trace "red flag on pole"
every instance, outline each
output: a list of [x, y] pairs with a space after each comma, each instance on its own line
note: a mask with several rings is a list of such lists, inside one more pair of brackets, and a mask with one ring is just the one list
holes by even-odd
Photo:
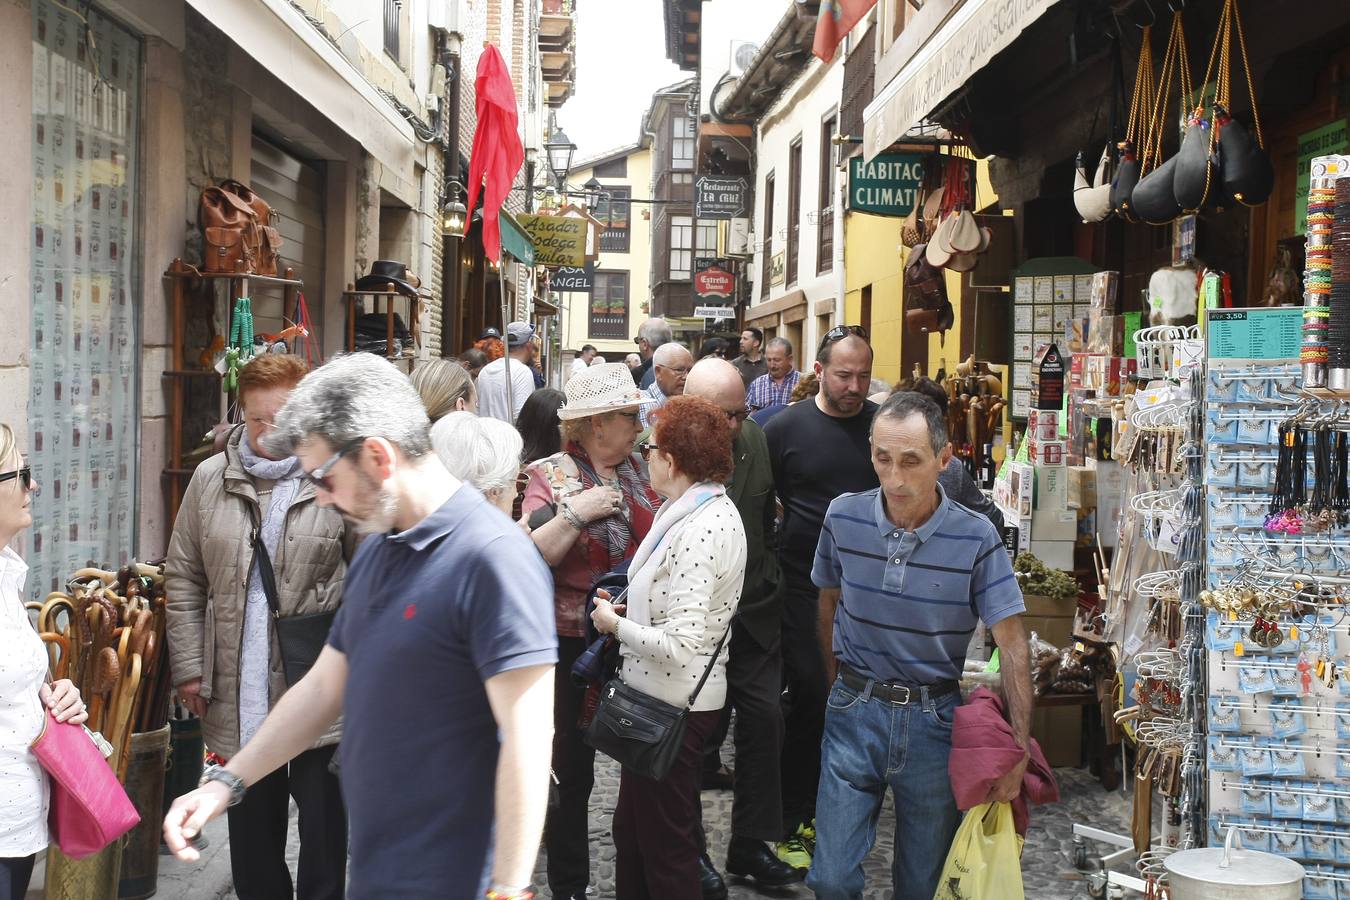
[[877, 0], [821, 0], [813, 45], [813, 53], [827, 64], [832, 60], [836, 49], [850, 30], [876, 4]]
[[490, 44], [486, 44], [479, 60], [475, 83], [477, 123], [472, 146], [467, 189], [468, 211], [472, 212], [481, 187], [483, 195], [483, 219], [482, 238], [485, 255], [494, 262], [500, 260], [500, 235], [499, 212], [523, 163], [524, 151], [517, 130], [517, 108], [515, 94], [507, 67], [498, 49]]

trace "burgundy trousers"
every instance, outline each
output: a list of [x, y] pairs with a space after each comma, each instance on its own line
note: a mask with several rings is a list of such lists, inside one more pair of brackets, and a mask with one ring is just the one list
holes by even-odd
[[702, 845], [699, 787], [704, 745], [708, 735], [717, 727], [720, 710], [690, 713], [680, 751], [668, 775], [658, 782], [624, 769], [612, 827], [616, 852], [616, 894], [625, 900], [702, 900], [698, 863]]

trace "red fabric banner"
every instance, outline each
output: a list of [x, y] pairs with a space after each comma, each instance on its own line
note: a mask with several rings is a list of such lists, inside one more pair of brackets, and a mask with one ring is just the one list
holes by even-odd
[[858, 21], [862, 19], [872, 7], [876, 5], [877, 0], [821, 0], [813, 45], [813, 54], [828, 64], [833, 59], [835, 51], [846, 35]]
[[498, 49], [488, 43], [479, 59], [475, 83], [477, 123], [472, 146], [467, 189], [467, 207], [471, 214], [481, 188], [483, 196], [482, 239], [485, 255], [495, 262], [500, 260], [500, 210], [524, 161], [524, 151], [517, 129], [517, 102], [508, 69]]

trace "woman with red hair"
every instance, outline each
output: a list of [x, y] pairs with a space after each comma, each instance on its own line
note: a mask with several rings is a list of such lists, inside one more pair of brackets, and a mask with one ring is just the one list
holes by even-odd
[[699, 858], [701, 853], [699, 775], [706, 736], [716, 728], [726, 695], [726, 635], [740, 598], [746, 559], [746, 538], [739, 513], [723, 486], [733, 471], [731, 426], [726, 413], [706, 399], [678, 395], [654, 412], [655, 427], [651, 439], [639, 448], [648, 463], [651, 487], [666, 499], [630, 563], [626, 611], [598, 598], [592, 617], [599, 632], [618, 636], [624, 682], [646, 694], [682, 708], [688, 702], [705, 670], [711, 669], [691, 708], [681, 749], [669, 773], [658, 782], [624, 768], [613, 825], [616, 854], [617, 896], [636, 899], [701, 900]]

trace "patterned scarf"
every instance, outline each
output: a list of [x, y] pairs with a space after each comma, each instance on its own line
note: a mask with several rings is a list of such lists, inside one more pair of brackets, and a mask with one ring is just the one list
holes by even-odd
[[[660, 505], [661, 499], [650, 487], [633, 461], [630, 455], [615, 468], [625, 506], [624, 513], [610, 515], [592, 522], [586, 526], [587, 554], [594, 578], [610, 572], [631, 555], [651, 527], [655, 511]], [[565, 450], [577, 464], [583, 489], [606, 484], [599, 476], [585, 451], [576, 443], [570, 442]]]

